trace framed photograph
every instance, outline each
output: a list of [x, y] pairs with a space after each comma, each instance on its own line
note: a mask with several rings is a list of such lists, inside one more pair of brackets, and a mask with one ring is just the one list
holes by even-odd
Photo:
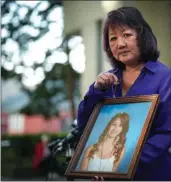
[[68, 180], [79, 179], [87, 179], [91, 180], [95, 176], [102, 176], [106, 180], [132, 180], [135, 172], [142, 149], [144, 143], [146, 139], [154, 116], [159, 102], [159, 95], [155, 95], [139, 96], [105, 99], [97, 104], [91, 115], [89, 120], [81, 137], [74, 154], [69, 164], [65, 174]]

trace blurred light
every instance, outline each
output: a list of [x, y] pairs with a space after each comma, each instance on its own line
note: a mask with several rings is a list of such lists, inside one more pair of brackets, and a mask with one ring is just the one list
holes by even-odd
[[29, 88], [33, 88], [42, 81], [45, 77], [44, 72], [42, 67], [38, 67], [34, 72], [33, 68], [25, 68], [24, 73], [24, 77], [22, 79], [23, 84], [27, 87]]
[[[54, 30], [54, 32], [50, 32], [50, 31], [39, 40], [34, 43], [35, 47], [36, 48], [40, 48], [38, 49], [42, 51], [40, 52], [45, 52], [45, 51], [50, 49], [51, 50], [56, 49], [58, 45], [60, 45], [62, 43], [62, 39], [61, 34], [58, 38], [57, 35], [58, 34], [57, 31], [59, 29], [56, 29], [56, 34]], [[62, 30], [59, 30], [59, 34], [61, 31]]]
[[15, 3], [11, 3], [9, 4], [10, 6], [10, 12], [12, 12], [16, 11], [17, 7], [17, 4]]
[[63, 64], [67, 62], [68, 57], [66, 53], [64, 52], [59, 51], [55, 51], [51, 56], [47, 58], [47, 62], [50, 63], [59, 63]]
[[68, 41], [68, 46], [70, 49], [74, 49], [74, 47], [78, 44], [80, 44], [83, 40], [84, 39], [80, 36], [76, 36], [72, 38]]
[[28, 51], [24, 53], [23, 53], [22, 57], [23, 55], [23, 61], [24, 65], [29, 66], [27, 67], [32, 66], [35, 64], [33, 63], [39, 63], [39, 64], [43, 63], [45, 56], [45, 49], [44, 51], [43, 46], [41, 47], [42, 46], [38, 46], [38, 43], [30, 42], [28, 45]]
[[37, 83], [34, 76], [32, 75], [31, 74], [29, 78], [23, 77], [22, 78], [22, 82], [25, 86], [26, 87], [30, 89], [34, 89], [35, 88]]
[[25, 68], [24, 71], [24, 75], [29, 78], [30, 76], [34, 75], [34, 71], [33, 68], [29, 67], [27, 68]]
[[55, 38], [53, 39], [55, 40], [51, 41], [51, 46], [50, 44], [49, 50], [53, 50], [60, 46], [61, 45], [63, 40], [62, 37], [58, 37], [60, 38]]
[[47, 72], [51, 71], [54, 65], [55, 64], [48, 63], [47, 62], [44, 66], [45, 71]]
[[69, 61], [71, 64], [73, 69], [79, 73], [83, 73], [85, 69], [85, 54], [84, 52], [85, 48], [83, 44], [79, 44], [75, 49], [71, 50], [71, 51], [69, 55]]
[[24, 7], [20, 7], [18, 11], [18, 12], [20, 19], [23, 19], [26, 15], [28, 11], [28, 8]]
[[4, 46], [5, 51], [8, 52], [12, 52], [12, 53], [18, 50], [19, 49], [18, 45], [15, 41], [10, 38], [8, 39], [7, 40], [7, 41], [5, 45]]
[[[57, 20], [62, 22], [59, 23], [62, 23], [63, 19], [62, 15], [63, 13], [63, 9], [60, 7], [56, 7], [55, 9], [50, 12], [47, 18], [48, 20], [53, 21], [57, 21]], [[59, 18], [56, 18], [57, 17]]]
[[[18, 25], [19, 27], [19, 18], [18, 17], [14, 17], [13, 20], [13, 25], [17, 27]], [[18, 35], [18, 32], [17, 33]]]
[[41, 24], [41, 20], [42, 22], [41, 16], [38, 16], [38, 12], [37, 11], [33, 11], [33, 12], [30, 17], [30, 20], [34, 25], [35, 26], [39, 27]]
[[19, 54], [19, 52], [17, 51], [15, 51], [12, 56], [11, 61], [16, 65], [20, 63], [21, 61]]
[[[49, 29], [50, 33], [56, 36], [61, 36], [62, 34], [62, 29], [61, 25], [57, 24], [58, 23], [50, 23], [49, 25]], [[61, 28], [58, 27], [60, 26]]]
[[37, 9], [39, 10], [37, 11], [44, 11], [49, 5], [50, 4], [46, 1], [42, 1], [40, 5], [39, 5]]
[[7, 70], [9, 71], [13, 70], [14, 66], [14, 64], [12, 62], [6, 61], [3, 63], [3, 67]]
[[34, 50], [31, 54], [31, 51], [26, 51], [28, 52], [23, 53], [22, 58], [24, 65], [30, 67], [28, 66], [33, 66], [35, 61]]
[[24, 67], [19, 65], [15, 67], [15, 72], [18, 74], [20, 74], [24, 72]]
[[44, 71], [42, 67], [38, 67], [37, 69], [36, 67], [35, 73], [35, 77], [37, 81], [37, 83], [40, 83], [45, 77]]
[[9, 32], [6, 28], [2, 28], [4, 29], [1, 29], [1, 34], [2, 38], [7, 37], [9, 36]]
[[2, 17], [1, 22], [2, 20], [1, 24], [7, 24], [11, 21], [13, 14], [12, 13], [10, 14], [6, 14], [6, 15]]
[[35, 37], [39, 35], [40, 32], [39, 29], [35, 29], [35, 28], [29, 25], [26, 25], [24, 26], [19, 30], [23, 33], [27, 33], [30, 32], [28, 33]]
[[73, 123], [76, 125], [77, 125], [77, 119], [75, 119]]

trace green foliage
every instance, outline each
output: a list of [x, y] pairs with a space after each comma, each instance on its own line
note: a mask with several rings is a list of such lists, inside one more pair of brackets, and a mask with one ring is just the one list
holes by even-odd
[[[19, 134], [17, 135], [12, 135], [4, 134], [1, 136], [1, 140], [9, 140], [12, 145], [12, 146], [16, 147], [14, 146], [21, 146], [22, 144], [27, 143], [26, 147], [28, 147], [32, 148], [40, 139], [42, 135], [42, 133], [38, 134], [29, 135], [31, 134], [20, 135]], [[65, 137], [68, 134], [65, 132], [62, 132], [58, 133], [49, 133], [45, 134], [49, 137], [50, 140], [58, 139], [61, 139]]]
[[[16, 179], [24, 178], [28, 178], [28, 179], [34, 175], [32, 167], [33, 163], [33, 159], [35, 144], [39, 141], [42, 134], [39, 134], [35, 135], [12, 135], [14, 136], [8, 135], [2, 135], [2, 140], [6, 140], [10, 141], [11, 146], [7, 147], [2, 147], [1, 150], [1, 172], [3, 177], [9, 177], [13, 179], [18, 178]], [[66, 160], [65, 153], [61, 153], [57, 155], [57, 161], [56, 159], [57, 166], [61, 169], [58, 171], [60, 175], [63, 175], [65, 170], [66, 170], [66, 166], [63, 165]], [[68, 134], [66, 133], [58, 133], [54, 134], [46, 134], [49, 136], [50, 140], [62, 139], [63, 138]]]

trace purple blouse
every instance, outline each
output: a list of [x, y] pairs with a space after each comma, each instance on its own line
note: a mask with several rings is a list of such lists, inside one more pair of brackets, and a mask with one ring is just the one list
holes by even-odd
[[[143, 148], [140, 159], [135, 176], [134, 180], [171, 180], [171, 152], [169, 152], [169, 147], [171, 147], [171, 69], [169, 68], [159, 61], [154, 62], [150, 61], [145, 64], [145, 65], [137, 79], [131, 87], [125, 96], [134, 96], [141, 95], [160, 94], [160, 102], [155, 116], [152, 124], [151, 129], [146, 142]], [[99, 90], [94, 88], [94, 82], [90, 87], [84, 98], [79, 105], [77, 118], [78, 122], [78, 127], [85, 127], [86, 124], [95, 106], [101, 99], [115, 97], [122, 97], [121, 83], [119, 84], [113, 88], [112, 87], [104, 91]], [[109, 71], [117, 75], [120, 81], [122, 83], [121, 73], [118, 69], [114, 69]]]

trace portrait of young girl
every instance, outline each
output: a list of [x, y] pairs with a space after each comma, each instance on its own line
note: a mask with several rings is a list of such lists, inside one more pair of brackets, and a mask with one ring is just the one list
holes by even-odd
[[118, 167], [123, 158], [125, 153], [125, 149], [126, 135], [128, 131], [129, 127], [129, 122], [130, 118], [128, 114], [125, 112], [121, 112], [123, 113], [118, 113], [114, 115], [108, 123], [107, 125], [98, 139], [97, 143], [87, 147], [83, 156], [80, 166], [80, 170], [87, 171], [99, 171], [104, 172], [102, 171], [111, 172], [117, 172]]

